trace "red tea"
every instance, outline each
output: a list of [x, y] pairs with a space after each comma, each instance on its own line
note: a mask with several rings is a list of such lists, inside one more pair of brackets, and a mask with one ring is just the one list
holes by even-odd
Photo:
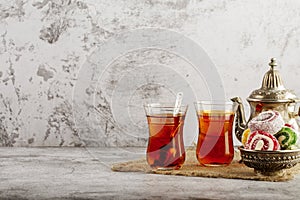
[[174, 116], [171, 114], [162, 114], [160, 115], [147, 116], [148, 123], [149, 129], [149, 134], [150, 134], [148, 143], [147, 152], [147, 161], [149, 165], [153, 168], [166, 168], [179, 169], [183, 164], [185, 160], [185, 152], [183, 140], [183, 134], [184, 116]]
[[233, 142], [232, 135], [232, 127], [234, 119], [234, 112], [216, 111], [202, 111], [198, 113], [199, 125], [199, 133], [196, 154], [198, 161], [203, 165], [209, 166], [210, 165], [228, 165], [232, 161], [234, 154]]

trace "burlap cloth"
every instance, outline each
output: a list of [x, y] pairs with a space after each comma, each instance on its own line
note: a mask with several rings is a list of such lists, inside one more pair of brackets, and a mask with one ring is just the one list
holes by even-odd
[[264, 181], [273, 181], [271, 182], [287, 181], [293, 179], [295, 175], [300, 172], [300, 163], [291, 169], [287, 169], [278, 175], [272, 176], [266, 176], [259, 174], [255, 173], [253, 169], [246, 166], [242, 163], [240, 163], [240, 155], [238, 149], [235, 153], [235, 158], [229, 166], [211, 167], [206, 167], [199, 165], [195, 155], [195, 151], [192, 147], [186, 150], [186, 160], [182, 168], [178, 170], [152, 170], [148, 165], [145, 158], [140, 159], [121, 163], [117, 163], [113, 165], [111, 169], [114, 171], [123, 172], [138, 172], [159, 174], [170, 175], [186, 176], [201, 177], [222, 178], [235, 179], [242, 179]]

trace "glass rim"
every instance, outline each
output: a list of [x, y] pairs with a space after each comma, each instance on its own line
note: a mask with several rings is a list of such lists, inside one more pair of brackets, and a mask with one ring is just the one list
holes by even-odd
[[[157, 103], [144, 103], [143, 106], [144, 107], [161, 108], [175, 108], [175, 103], [169, 102], [161, 102]], [[189, 106], [186, 104], [181, 104], [180, 108], [186, 108]]]
[[199, 104], [208, 105], [233, 105], [237, 103], [235, 102], [233, 102], [229, 100], [196, 100], [198, 101], [194, 102], [195, 105]]

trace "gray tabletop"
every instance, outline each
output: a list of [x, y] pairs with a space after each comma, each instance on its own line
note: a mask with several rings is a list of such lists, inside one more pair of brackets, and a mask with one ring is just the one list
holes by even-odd
[[114, 172], [109, 169], [112, 163], [141, 158], [145, 153], [145, 148], [0, 148], [0, 199], [265, 199], [300, 199], [300, 175], [296, 176], [294, 180], [287, 182], [266, 182], [258, 181], [193, 177], [171, 176], [137, 173]]

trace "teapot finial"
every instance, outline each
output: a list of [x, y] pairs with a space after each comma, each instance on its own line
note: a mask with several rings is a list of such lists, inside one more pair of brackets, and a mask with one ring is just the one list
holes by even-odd
[[269, 66], [271, 66], [272, 71], [274, 67], [277, 66], [276, 58], [271, 58], [271, 63], [270, 61]]
[[275, 70], [274, 67], [277, 66], [276, 58], [271, 58], [269, 65], [271, 68], [264, 76], [261, 89], [262, 88], [264, 90], [283, 90], [285, 89], [283, 83], [283, 82], [279, 73], [279, 71]]
[[277, 58], [271, 58], [269, 64], [270, 68], [265, 74], [262, 81], [262, 85], [261, 88], [254, 90], [247, 99], [249, 103], [250, 102], [273, 102], [271, 103], [277, 102], [275, 103], [282, 102], [291, 102], [291, 100], [293, 100], [297, 98], [293, 91], [286, 89], [284, 85], [280, 74], [278, 70], [274, 68], [274, 67], [278, 65], [276, 59]]

